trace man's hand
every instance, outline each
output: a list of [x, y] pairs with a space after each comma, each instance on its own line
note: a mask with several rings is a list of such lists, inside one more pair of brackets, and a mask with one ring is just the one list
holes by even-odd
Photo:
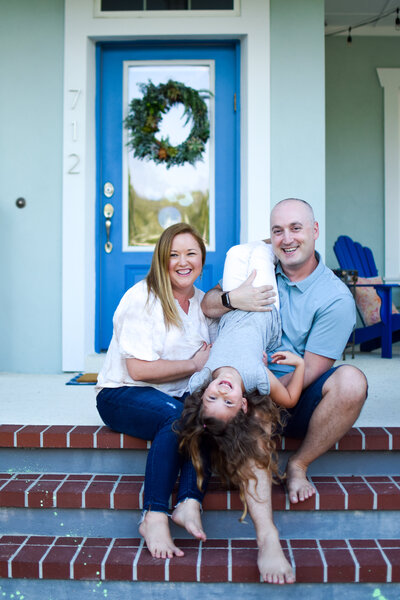
[[272, 304], [274, 303], [276, 294], [271, 285], [266, 285], [258, 287], [253, 287], [252, 284], [256, 276], [256, 270], [253, 270], [249, 277], [236, 289], [229, 291], [229, 296], [232, 306], [243, 311], [255, 311], [257, 312], [272, 311]]
[[[247, 279], [237, 288], [229, 291], [229, 295], [230, 301], [233, 307], [244, 311], [272, 311], [271, 305], [274, 303], [276, 294], [272, 286], [268, 285], [253, 288], [252, 283], [256, 276], [256, 270], [254, 270]], [[230, 310], [224, 307], [221, 300], [222, 288], [218, 285], [206, 293], [201, 304], [202, 309], [205, 315], [212, 318], [218, 318]]]

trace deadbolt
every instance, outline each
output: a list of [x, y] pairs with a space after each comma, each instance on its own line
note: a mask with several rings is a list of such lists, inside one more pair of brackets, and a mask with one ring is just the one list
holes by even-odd
[[110, 182], [106, 182], [103, 188], [104, 194], [107, 198], [111, 198], [113, 196], [114, 192], [114, 187], [112, 183]]

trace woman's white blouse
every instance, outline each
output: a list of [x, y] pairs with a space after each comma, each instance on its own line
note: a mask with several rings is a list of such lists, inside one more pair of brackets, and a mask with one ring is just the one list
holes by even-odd
[[135, 358], [147, 361], [154, 361], [159, 359], [182, 360], [191, 358], [204, 342], [210, 343], [215, 338], [216, 328], [215, 321], [204, 316], [200, 304], [205, 293], [194, 287], [195, 294], [190, 300], [189, 311], [187, 315], [176, 300], [178, 310], [184, 329], [173, 326], [166, 328], [160, 301], [151, 294], [148, 302], [147, 284], [144, 279], [129, 289], [122, 298], [113, 318], [113, 335], [102, 370], [99, 374], [96, 388], [97, 392], [106, 387], [135, 386], [151, 386], [173, 396], [181, 396], [188, 388], [189, 377], [166, 383], [151, 383], [133, 380], [128, 373], [126, 365], [126, 358]]

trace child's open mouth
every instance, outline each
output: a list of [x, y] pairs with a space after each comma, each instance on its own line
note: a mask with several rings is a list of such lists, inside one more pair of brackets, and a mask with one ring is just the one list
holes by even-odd
[[231, 389], [232, 389], [232, 385], [229, 381], [225, 380], [221, 380], [223, 381], [220, 381], [219, 385], [224, 385], [230, 388]]

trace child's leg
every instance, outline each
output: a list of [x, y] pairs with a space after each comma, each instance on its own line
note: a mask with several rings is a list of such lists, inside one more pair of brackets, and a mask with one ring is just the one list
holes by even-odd
[[270, 244], [263, 243], [255, 244], [250, 243], [232, 247], [227, 254], [224, 267], [223, 284], [223, 289], [229, 291], [236, 288], [244, 282], [254, 269], [258, 272], [253, 282], [253, 287], [258, 287], [264, 285], [272, 285], [276, 293], [276, 300], [275, 305], [279, 310], [279, 298], [277, 288], [275, 273], [274, 255]]
[[263, 243], [255, 247], [251, 253], [249, 263], [249, 268], [250, 272], [255, 269], [257, 272], [256, 278], [253, 282], [253, 286], [258, 287], [264, 285], [272, 285], [276, 295], [275, 305], [279, 311], [279, 297], [275, 273], [275, 258], [271, 244]]
[[224, 264], [223, 281], [223, 291], [229, 291], [235, 289], [241, 285], [246, 280], [250, 273], [248, 271], [248, 266], [251, 249], [249, 244], [243, 244], [234, 246], [228, 250]]
[[245, 493], [245, 496], [249, 512], [252, 518], [256, 531], [258, 547], [258, 557], [257, 562], [261, 577], [264, 582], [276, 584], [293, 583], [295, 580], [293, 569], [284, 554], [280, 543], [278, 530], [274, 524], [272, 514], [271, 485], [271, 474], [253, 463], [251, 465], [255, 479], [249, 479]]

